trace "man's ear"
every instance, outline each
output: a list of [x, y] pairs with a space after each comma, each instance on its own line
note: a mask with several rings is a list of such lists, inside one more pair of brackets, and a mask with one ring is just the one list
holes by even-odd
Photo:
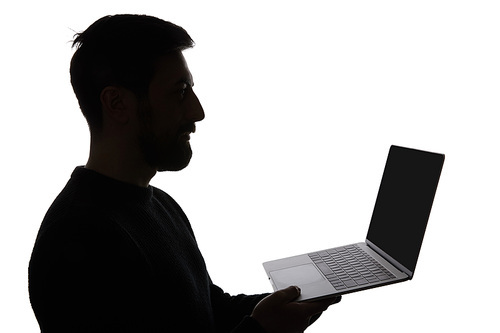
[[126, 124], [130, 119], [131, 115], [135, 110], [134, 108], [136, 105], [132, 92], [131, 92], [126, 89], [121, 87], [111, 86], [106, 86], [101, 92], [100, 98], [102, 106], [103, 112], [103, 116], [109, 118], [113, 121], [117, 122], [121, 124]]

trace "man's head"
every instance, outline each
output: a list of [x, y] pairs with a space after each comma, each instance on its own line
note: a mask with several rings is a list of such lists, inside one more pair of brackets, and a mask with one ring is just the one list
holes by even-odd
[[[72, 85], [93, 137], [100, 137], [110, 120], [121, 122], [121, 118], [113, 118], [117, 106], [130, 108], [135, 103], [121, 103], [125, 101], [135, 101], [136, 113], [135, 117], [125, 119], [129, 129], [134, 129], [138, 145], [146, 162], [152, 167], [158, 170], [179, 170], [187, 165], [191, 156], [188, 133], [194, 131], [194, 123], [204, 118], [203, 110], [196, 96], [192, 90], [192, 78], [181, 51], [193, 46], [193, 41], [183, 28], [154, 17], [142, 15], [116, 15], [101, 18], [81, 33], [77, 34], [73, 44], [77, 49], [72, 59], [70, 70]], [[131, 127], [129, 121], [133, 122]]]

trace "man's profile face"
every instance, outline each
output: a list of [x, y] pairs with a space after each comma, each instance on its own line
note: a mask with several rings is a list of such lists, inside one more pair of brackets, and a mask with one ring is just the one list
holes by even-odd
[[192, 152], [189, 141], [191, 133], [195, 131], [195, 122], [200, 121], [204, 118], [204, 111], [197, 97], [192, 89], [193, 79], [186, 62], [181, 52], [175, 52], [162, 57], [158, 62], [155, 75], [152, 80], [149, 87], [148, 98], [140, 102], [139, 111], [140, 128], [138, 137], [140, 147], [146, 162], [159, 171], [175, 171], [180, 170], [187, 166], [192, 156]]

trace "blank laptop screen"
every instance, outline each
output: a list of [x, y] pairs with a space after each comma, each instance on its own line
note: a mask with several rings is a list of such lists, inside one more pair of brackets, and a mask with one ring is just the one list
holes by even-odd
[[390, 150], [368, 232], [367, 239], [388, 254], [413, 273], [415, 268], [431, 209], [444, 160], [444, 155], [400, 147], [392, 146]]

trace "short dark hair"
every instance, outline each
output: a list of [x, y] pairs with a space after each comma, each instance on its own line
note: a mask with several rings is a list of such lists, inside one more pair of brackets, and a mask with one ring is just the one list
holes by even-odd
[[115, 85], [124, 87], [130, 90], [140, 97], [147, 94], [149, 84], [153, 77], [157, 60], [163, 55], [176, 51], [181, 51], [193, 46], [194, 42], [184, 29], [174, 24], [152, 16], [122, 14], [102, 17], [91, 25], [85, 31], [76, 34], [72, 45], [76, 50], [72, 58], [70, 68], [71, 82], [82, 112], [87, 120], [91, 132], [102, 128], [102, 115], [100, 95], [105, 86]]

